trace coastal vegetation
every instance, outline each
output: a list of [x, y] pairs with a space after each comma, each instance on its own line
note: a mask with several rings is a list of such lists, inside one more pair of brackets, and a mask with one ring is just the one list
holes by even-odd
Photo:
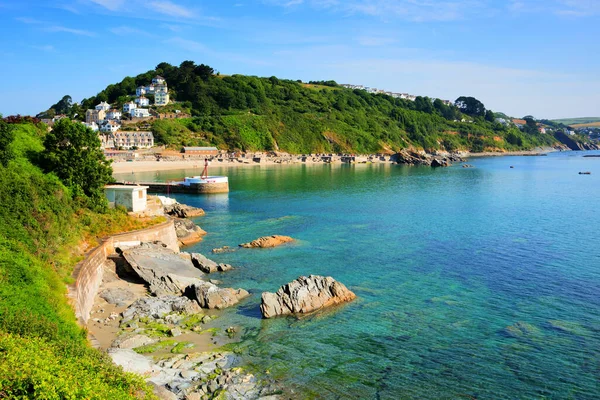
[[[523, 132], [513, 126], [506, 126], [494, 121], [494, 113], [486, 108], [479, 100], [465, 96], [458, 98], [454, 105], [449, 105], [440, 100], [419, 96], [413, 101], [382, 94], [372, 94], [365, 91], [343, 88], [333, 81], [322, 81], [305, 84], [299, 81], [239, 75], [225, 76], [217, 75], [211, 67], [185, 60], [179, 67], [162, 62], [155, 69], [134, 77], [126, 77], [121, 82], [110, 85], [96, 95], [66, 108], [69, 116], [82, 118], [86, 109], [92, 108], [101, 101], [106, 101], [118, 107], [133, 99], [132, 95], [138, 86], [145, 84], [158, 74], [168, 80], [171, 98], [177, 103], [166, 106], [190, 115], [190, 118], [154, 121], [152, 127], [156, 142], [175, 148], [185, 145], [213, 145], [222, 149], [248, 151], [263, 150], [279, 150], [295, 153], [339, 152], [360, 153], [393, 152], [405, 148], [454, 151], [519, 150], [556, 144], [556, 138], [536, 132]], [[54, 106], [63, 110], [70, 99], [66, 96]], [[49, 109], [45, 115], [56, 113], [55, 109]]]
[[[90, 156], [85, 163], [75, 157], [58, 157], [63, 151], [80, 140], [85, 154], [97, 152], [100, 144], [83, 140], [94, 135], [68, 121], [57, 126], [52, 136], [48, 134], [44, 125], [25, 120], [12, 119], [10, 124], [0, 120], [0, 223], [0, 398], [78, 398], [99, 399], [152, 398], [153, 394], [140, 377], [125, 373], [113, 364], [107, 356], [89, 346], [85, 331], [77, 325], [74, 313], [67, 300], [66, 284], [71, 282], [72, 268], [82, 257], [85, 250], [95, 244], [97, 238], [121, 231], [142, 228], [155, 222], [133, 220], [121, 209], [107, 210], [105, 198], [99, 196], [98, 185], [104, 184], [110, 176], [110, 166], [101, 158]], [[64, 171], [51, 161], [59, 159], [63, 164]], [[80, 179], [81, 174], [90, 174], [87, 180]]]

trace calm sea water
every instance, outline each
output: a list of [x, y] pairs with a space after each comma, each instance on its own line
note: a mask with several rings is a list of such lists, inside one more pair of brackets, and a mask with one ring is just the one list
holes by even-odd
[[[248, 364], [283, 382], [295, 397], [333, 399], [464, 398], [473, 399], [560, 398], [585, 399], [600, 398], [600, 253], [599, 238], [600, 158], [583, 158], [581, 153], [572, 152], [539, 157], [512, 157], [472, 159], [473, 170], [456, 166], [444, 169], [380, 165], [263, 167], [211, 171], [229, 175], [231, 192], [221, 196], [177, 195], [179, 201], [207, 209], [207, 215], [196, 222], [209, 233], [204, 242], [185, 250], [202, 252], [215, 260], [239, 266], [236, 270], [218, 276], [226, 285], [247, 288], [253, 296], [226, 314], [221, 323], [245, 327], [241, 352]], [[349, 286], [360, 298], [353, 303], [301, 319], [292, 318], [260, 319], [260, 292], [271, 291], [303, 274], [329, 275]], [[226, 245], [233, 246], [269, 234], [289, 235], [299, 240], [296, 245], [264, 250], [239, 250], [234, 253], [211, 255], [209, 249]], [[191, 175], [194, 171], [135, 174], [136, 179], [166, 180]], [[589, 169], [593, 175], [577, 175]], [[117, 177], [129, 179], [129, 173]]]

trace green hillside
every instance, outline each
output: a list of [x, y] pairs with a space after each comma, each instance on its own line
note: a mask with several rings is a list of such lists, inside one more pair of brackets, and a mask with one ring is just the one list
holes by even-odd
[[477, 100], [470, 97], [461, 98], [460, 108], [422, 97], [410, 101], [381, 94], [370, 94], [364, 91], [341, 88], [333, 81], [305, 83], [272, 77], [266, 78], [238, 75], [218, 77], [210, 67], [185, 60], [179, 67], [161, 62], [155, 69], [134, 77], [128, 77], [74, 106], [58, 102], [49, 113], [62, 111], [83, 116], [87, 108], [92, 108], [101, 101], [107, 101], [118, 107], [133, 99], [136, 87], [149, 84], [152, 78], [158, 74], [166, 78], [171, 96], [177, 103], [166, 106], [166, 110], [178, 109], [191, 114], [190, 119], [155, 123], [153, 129], [157, 142], [176, 147], [183, 145], [212, 145], [231, 150], [279, 150], [295, 153], [338, 152], [371, 153], [414, 147], [429, 150], [468, 150], [481, 151], [495, 149], [516, 150], [554, 144], [554, 139], [547, 135], [525, 134], [515, 128], [508, 128], [494, 122], [494, 114]]
[[[81, 258], [80, 242], [92, 244], [96, 237], [124, 229], [142, 227], [120, 210], [105, 210], [106, 200], [97, 198], [91, 191], [89, 196], [78, 190], [77, 179], [63, 180], [63, 172], [43, 170], [41, 166], [51, 152], [43, 143], [48, 143], [45, 126], [24, 121], [8, 124], [0, 120], [0, 230], [0, 398], [89, 399], [127, 399], [153, 396], [141, 378], [124, 372], [113, 364], [107, 356], [88, 345], [85, 331], [76, 324], [74, 312], [67, 302], [66, 288], [73, 267]], [[93, 138], [91, 131], [78, 129], [81, 125], [65, 120], [63, 128], [57, 128], [57, 134], [79, 132]], [[63, 163], [74, 171], [78, 169], [76, 161]], [[88, 181], [95, 181], [94, 177], [87, 176]]]
[[560, 123], [564, 125], [578, 125], [583, 126], [587, 124], [595, 124], [600, 123], [600, 117], [581, 117], [579, 118], [572, 118], [560, 119], [552, 120], [553, 122]]

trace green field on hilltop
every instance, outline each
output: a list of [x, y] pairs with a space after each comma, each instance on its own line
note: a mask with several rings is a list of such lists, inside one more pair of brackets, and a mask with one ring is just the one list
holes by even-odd
[[566, 125], [579, 125], [580, 127], [584, 127], [588, 125], [597, 126], [600, 121], [600, 117], [582, 117], [578, 118], [574, 118], [558, 119], [552, 120], [553, 122], [560, 123]]

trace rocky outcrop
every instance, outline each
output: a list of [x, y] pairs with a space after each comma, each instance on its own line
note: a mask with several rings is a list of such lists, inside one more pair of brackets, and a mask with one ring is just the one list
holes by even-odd
[[193, 264], [191, 260], [182, 258], [179, 254], [158, 244], [152, 243], [144, 243], [137, 247], [126, 250], [122, 252], [123, 257], [134, 272], [142, 279], [149, 284], [150, 291], [157, 296], [166, 295], [180, 295], [184, 293], [186, 288], [200, 282], [203, 275]]
[[294, 239], [288, 236], [274, 235], [262, 237], [251, 242], [247, 243], [240, 244], [239, 246], [245, 248], [270, 248], [279, 246], [284, 244], [289, 243], [294, 241]]
[[207, 233], [192, 221], [188, 219], [175, 219], [174, 222], [176, 233], [180, 246], [184, 246], [200, 242]]
[[220, 263], [218, 264], [199, 253], [191, 253], [191, 259], [194, 266], [199, 269], [203, 272], [208, 274], [216, 272], [222, 272], [227, 271], [233, 269], [232, 265]]
[[129, 290], [121, 288], [109, 288], [100, 292], [99, 296], [109, 303], [109, 304], [113, 304], [118, 306], [122, 306], [126, 305], [134, 299], [135, 297], [134, 293]]
[[186, 297], [180, 296], [163, 296], [161, 297], [151, 297], [141, 298], [137, 300], [132, 304], [122, 313], [123, 317], [122, 324], [135, 319], [150, 318], [157, 319], [172, 313], [191, 314], [195, 314], [201, 312], [201, 310], [197, 303]]
[[417, 165], [436, 167], [444, 167], [451, 166], [453, 162], [459, 162], [463, 161], [461, 157], [456, 154], [434, 154], [436, 155], [429, 154], [423, 151], [415, 151], [407, 149], [403, 149], [390, 158], [398, 164]]
[[189, 218], [206, 215], [203, 209], [190, 206], [182, 204], [176, 203], [177, 204], [169, 205], [164, 207], [164, 212], [168, 215], [179, 218]]
[[156, 337], [152, 338], [148, 336], [139, 334], [135, 334], [131, 335], [122, 335], [115, 339], [111, 345], [111, 347], [125, 349], [132, 349], [150, 344], [156, 343], [160, 340]]
[[356, 295], [345, 287], [346, 286], [330, 277], [310, 275], [309, 277], [302, 276], [295, 280], [283, 286], [275, 293], [263, 292], [260, 308], [264, 318], [269, 318], [281, 315], [307, 313], [355, 299]]
[[203, 283], [196, 284], [194, 288], [197, 300], [202, 308], [215, 309], [221, 309], [229, 307], [236, 304], [245, 297], [249, 296], [249, 292], [243, 289], [220, 288], [213, 284], [208, 282], [201, 282]]

